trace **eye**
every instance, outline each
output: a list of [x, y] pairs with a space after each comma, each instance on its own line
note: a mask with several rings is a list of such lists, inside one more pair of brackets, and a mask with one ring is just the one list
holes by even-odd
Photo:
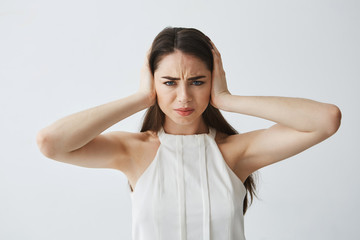
[[163, 83], [168, 86], [172, 86], [176, 84], [175, 83], [174, 81], [168, 81]]
[[193, 81], [193, 84], [197, 86], [199, 86], [205, 83], [202, 81]]

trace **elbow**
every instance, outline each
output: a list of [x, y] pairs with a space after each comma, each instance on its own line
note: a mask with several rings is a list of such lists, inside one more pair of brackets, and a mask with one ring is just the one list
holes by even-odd
[[55, 153], [52, 137], [51, 138], [50, 134], [46, 133], [42, 130], [38, 132], [36, 136], [36, 142], [41, 153], [48, 158], [54, 159]]
[[330, 136], [336, 133], [338, 130], [341, 124], [342, 113], [341, 113], [340, 109], [336, 105], [330, 104], [327, 112], [328, 112], [327, 116], [328, 115], [326, 122], [328, 124], [324, 124], [324, 126], [326, 126], [325, 130], [327, 135]]

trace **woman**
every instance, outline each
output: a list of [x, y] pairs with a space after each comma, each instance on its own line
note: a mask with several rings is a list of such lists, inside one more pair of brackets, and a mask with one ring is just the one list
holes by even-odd
[[[111, 168], [120, 170], [127, 176], [133, 206], [133, 239], [211, 239], [241, 239], [245, 239], [243, 217], [249, 204], [248, 195], [253, 199], [255, 192], [253, 174], [256, 170], [290, 157], [303, 151], [333, 135], [340, 126], [341, 112], [337, 106], [307, 99], [297, 98], [265, 96], [233, 96], [228, 89], [220, 53], [210, 39], [198, 30], [191, 28], [165, 28], [156, 37], [146, 57], [141, 73], [141, 82], [139, 90], [130, 96], [68, 116], [41, 130], [37, 136], [37, 143], [42, 153], [49, 158], [76, 165], [92, 168]], [[222, 116], [219, 109], [263, 118], [277, 123], [267, 129], [262, 129], [240, 134], [233, 129]], [[131, 115], [148, 107], [141, 131], [137, 133], [117, 131], [101, 134], [104, 130]]]

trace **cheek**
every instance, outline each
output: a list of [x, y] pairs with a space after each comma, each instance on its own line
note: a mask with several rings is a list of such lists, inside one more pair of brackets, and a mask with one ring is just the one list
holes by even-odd
[[160, 108], [163, 110], [170, 104], [173, 99], [173, 97], [172, 95], [167, 89], [160, 85], [158, 86], [155, 85], [155, 89], [157, 97], [157, 101]]
[[160, 89], [159, 84], [160, 84], [158, 81], [154, 81], [154, 87], [156, 92], [158, 92]]
[[164, 94], [164, 92], [162, 86], [159, 84], [161, 83], [155, 82], [155, 86], [154, 84], [155, 90], [157, 97], [158, 100], [161, 99]]
[[203, 102], [204, 101], [210, 101], [211, 91], [211, 86], [207, 86], [209, 87], [203, 89], [200, 95]]

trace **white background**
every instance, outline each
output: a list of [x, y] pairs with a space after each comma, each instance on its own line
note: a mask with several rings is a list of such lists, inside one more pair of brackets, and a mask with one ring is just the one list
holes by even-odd
[[[0, 106], [1, 116], [0, 135], [0, 240], [68, 240], [131, 239], [131, 200], [127, 190], [127, 178], [122, 172], [108, 169], [91, 169], [58, 162], [46, 158], [38, 150], [35, 139], [37, 131], [58, 119], [79, 111], [127, 96], [138, 89], [140, 70], [146, 52], [157, 33], [167, 26], [196, 27], [212, 38], [221, 53], [231, 94], [301, 97], [337, 105], [342, 110], [342, 125], [335, 135], [305, 151], [288, 159], [259, 170], [258, 190], [260, 199], [256, 199], [245, 216], [245, 234], [248, 240], [317, 240], [360, 239], [359, 229], [360, 175], [359, 150], [360, 116], [359, 112], [360, 42], [360, 1], [341, 0], [325, 1], [315, 0], [289, 1], [285, 0], [241, 1], [120, 1], [70, 0], [54, 1], [0, 0]], [[273, 122], [249, 116], [224, 112], [225, 117], [240, 133], [272, 126]], [[106, 130], [139, 131], [144, 110]]]

